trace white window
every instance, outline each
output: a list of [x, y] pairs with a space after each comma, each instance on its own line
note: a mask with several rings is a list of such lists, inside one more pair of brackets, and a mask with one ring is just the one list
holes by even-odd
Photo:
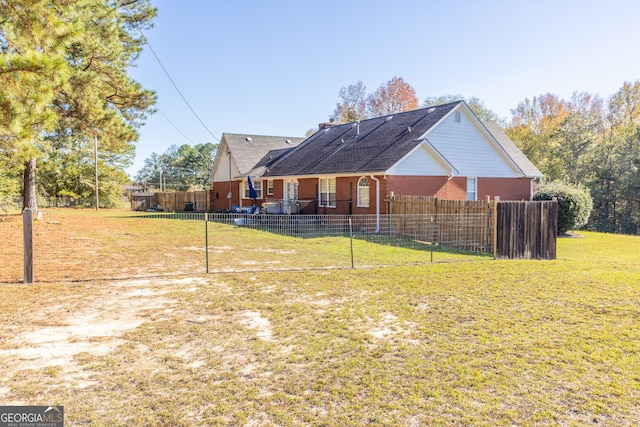
[[[256, 199], [262, 199], [262, 181], [258, 180], [252, 179], [252, 183], [256, 192]], [[249, 187], [248, 180], [243, 180], [244, 186], [244, 198], [249, 199], [250, 197], [250, 192]]]
[[358, 180], [357, 189], [357, 206], [362, 207], [369, 207], [369, 182], [366, 177], [362, 177]]
[[471, 177], [467, 178], [467, 200], [473, 200], [473, 201], [477, 200], [477, 178], [474, 178]]
[[267, 183], [267, 194], [269, 195], [273, 195], [274, 188], [274, 184], [273, 180], [268, 180]]
[[336, 178], [327, 178], [325, 179], [319, 179], [319, 202], [320, 206], [336, 207]]
[[459, 111], [455, 111], [454, 114], [454, 122], [459, 123], [461, 122], [461, 112]]

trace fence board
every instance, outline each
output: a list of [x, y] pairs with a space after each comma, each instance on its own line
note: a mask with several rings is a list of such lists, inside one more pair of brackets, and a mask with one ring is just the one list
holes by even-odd
[[[427, 196], [391, 196], [387, 201], [388, 211], [391, 215], [389, 232], [406, 237], [414, 236], [419, 239], [436, 244], [468, 250], [493, 251], [496, 258], [555, 259], [556, 255], [557, 221], [557, 202], [489, 201], [446, 200]], [[416, 221], [411, 215], [427, 215], [423, 221]]]
[[[493, 247], [492, 243], [493, 237], [491, 230], [491, 207], [496, 202], [484, 201], [448, 200], [430, 196], [414, 196], [394, 195], [386, 200], [391, 223], [389, 230], [399, 236], [414, 236], [418, 239], [435, 244], [448, 246], [466, 250], [479, 251], [491, 251]], [[427, 220], [421, 221], [414, 220], [417, 215], [423, 216]]]
[[557, 201], [546, 201], [542, 202], [498, 202], [496, 230], [497, 229], [495, 257], [513, 259], [556, 259], [557, 222], [558, 206]]
[[131, 209], [135, 211], [144, 211], [159, 205], [164, 211], [173, 212], [183, 212], [188, 210], [198, 212], [206, 212], [210, 211], [211, 203], [210, 190], [187, 192], [143, 193], [135, 193], [131, 195]]
[[152, 208], [153, 206], [157, 205], [157, 200], [156, 193], [132, 193], [131, 196], [131, 210], [136, 211], [145, 211]]
[[[517, 202], [492, 200], [477, 201], [455, 200], [446, 200], [430, 196], [403, 196], [393, 195], [386, 199], [388, 215], [382, 218], [383, 233], [433, 244], [473, 251], [493, 252], [495, 258], [556, 259], [557, 220], [557, 202]], [[159, 204], [165, 211], [182, 212], [188, 208], [197, 212], [207, 212], [211, 210], [211, 191], [187, 192], [132, 194], [132, 210], [147, 210]], [[355, 222], [356, 228], [368, 232], [374, 231]]]

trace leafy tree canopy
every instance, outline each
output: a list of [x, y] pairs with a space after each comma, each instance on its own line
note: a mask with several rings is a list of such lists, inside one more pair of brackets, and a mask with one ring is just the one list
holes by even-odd
[[593, 198], [593, 211], [586, 227], [601, 231], [636, 234], [640, 232], [640, 140], [640, 81], [625, 82], [620, 89], [606, 100], [586, 92], [575, 92], [570, 99], [563, 99], [553, 94], [545, 94], [522, 101], [512, 112], [513, 117], [506, 130], [509, 136], [538, 167], [549, 181], [561, 180], [571, 184], [586, 187]]
[[136, 127], [140, 125], [156, 100], [153, 92], [146, 90], [128, 76], [127, 71], [141, 51], [144, 41], [141, 30], [148, 28], [156, 12], [150, 5], [148, 0], [111, 0], [100, 2], [89, 0], [1, 0], [0, 6], [0, 85], [3, 89], [0, 93], [0, 153], [22, 163], [25, 169], [23, 186], [24, 206], [36, 209], [35, 169], [36, 159], [45, 157], [51, 141], [61, 138], [85, 140], [98, 136], [101, 150], [126, 157], [132, 153], [132, 145], [137, 139]]
[[170, 191], [189, 191], [206, 189], [210, 187], [209, 179], [212, 164], [219, 144], [205, 143], [192, 147], [186, 144], [179, 146], [173, 145], [162, 155], [154, 153], [144, 161], [144, 167], [135, 175], [135, 181], [141, 185], [147, 190], [152, 189]]
[[347, 123], [368, 118], [412, 110], [418, 108], [418, 101], [413, 87], [407, 83], [400, 77], [394, 77], [382, 85], [374, 92], [368, 95], [366, 93], [366, 86], [360, 81], [355, 84], [340, 88], [339, 95], [340, 100], [337, 104], [331, 119], [336, 123]]

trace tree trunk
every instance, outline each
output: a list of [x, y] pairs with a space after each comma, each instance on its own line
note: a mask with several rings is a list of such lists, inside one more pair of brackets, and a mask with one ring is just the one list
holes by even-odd
[[36, 160], [37, 159], [33, 158], [25, 163], [24, 179], [23, 184], [23, 210], [29, 208], [35, 213], [38, 209], [36, 191]]

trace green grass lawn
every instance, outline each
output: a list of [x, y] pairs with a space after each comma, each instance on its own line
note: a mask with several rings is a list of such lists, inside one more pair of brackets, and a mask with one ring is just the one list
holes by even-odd
[[[555, 425], [636, 426], [640, 419], [640, 237], [585, 233], [585, 238], [559, 239], [555, 261], [478, 261], [369, 268], [299, 271], [261, 270], [135, 282], [104, 281], [0, 286], [0, 321], [6, 331], [0, 343], [0, 401], [22, 404], [64, 405], [67, 425], [207, 426], [212, 425], [255, 426], [468, 425], [472, 426]], [[112, 343], [109, 352], [80, 351], [66, 364], [25, 367], [24, 360], [10, 355], [20, 338], [41, 328], [63, 328], [77, 318], [88, 319], [87, 308], [106, 325], [118, 323], [125, 315], [128, 305], [138, 305], [139, 324], [116, 337], [95, 336], [87, 341], [96, 345]], [[295, 250], [310, 257], [300, 243], [326, 258], [336, 251], [329, 243], [300, 242], [280, 236], [282, 253]], [[265, 247], [260, 232], [252, 231], [246, 241], [248, 249]], [[383, 247], [375, 257], [385, 257]]]

